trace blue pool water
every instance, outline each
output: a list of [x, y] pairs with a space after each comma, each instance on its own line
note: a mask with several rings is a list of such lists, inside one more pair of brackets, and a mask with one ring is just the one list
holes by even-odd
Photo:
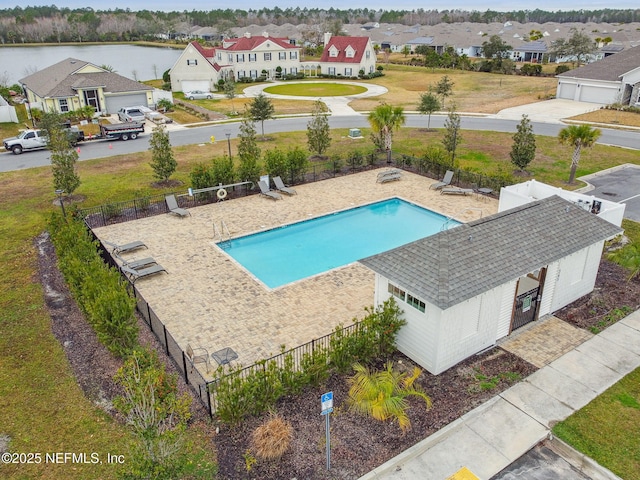
[[[221, 245], [227, 253], [270, 288], [274, 288], [351, 263], [365, 257], [386, 251], [439, 232], [447, 220], [444, 216], [402, 200], [395, 198], [320, 217], [232, 240]], [[447, 226], [458, 225], [455, 221], [449, 220]]]

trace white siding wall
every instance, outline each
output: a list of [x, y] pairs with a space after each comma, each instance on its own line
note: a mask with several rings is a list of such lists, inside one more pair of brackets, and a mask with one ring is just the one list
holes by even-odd
[[[252, 70], [256, 71], [258, 77], [262, 75], [262, 70], [266, 70], [269, 77], [274, 78], [276, 74], [276, 69], [278, 66], [282, 68], [283, 74], [290, 74], [293, 68], [297, 72], [301, 71], [300, 55], [301, 55], [300, 49], [286, 49], [270, 42], [266, 42], [250, 51], [241, 51], [233, 52], [233, 68], [236, 78], [238, 78], [238, 72], [243, 71], [248, 78]], [[227, 58], [228, 52], [223, 52], [222, 64], [228, 63]], [[244, 62], [237, 62], [237, 54], [244, 55]], [[264, 53], [271, 53], [271, 60], [264, 60]], [[249, 54], [255, 54], [255, 61], [249, 61]], [[285, 58], [280, 60], [280, 53], [283, 53]], [[295, 58], [291, 58], [291, 53], [295, 54]]]
[[[196, 81], [207, 82], [209, 91], [214, 91], [219, 77], [218, 73], [208, 61], [190, 44], [185, 49], [176, 62], [170, 71], [171, 83], [171, 87], [172, 91], [184, 91], [182, 81]], [[195, 59], [198, 64], [193, 64]]]
[[604, 219], [617, 226], [621, 226], [621, 223], [624, 216], [625, 204], [610, 201], [599, 197], [568, 191], [533, 180], [501, 188], [498, 210], [500, 212], [540, 199], [546, 198], [553, 195], [557, 195], [564, 199], [575, 203], [580, 201], [591, 204], [595, 201], [601, 201], [601, 207], [600, 212], [597, 216]]
[[544, 283], [542, 297], [540, 304], [539, 318], [552, 312], [552, 307], [551, 307], [556, 288], [559, 270], [559, 262], [554, 262], [548, 266]]
[[498, 317], [503, 297], [503, 286], [500, 286], [444, 311], [440, 319], [440, 327], [437, 363], [434, 369], [429, 371], [434, 374], [438, 374], [474, 354], [495, 344], [498, 321]]
[[[404, 312], [404, 319], [408, 322], [400, 331], [397, 337], [397, 346], [400, 351], [427, 370], [433, 373], [435, 368], [438, 345], [438, 325], [441, 314], [441, 310], [433, 305], [426, 303], [425, 314], [396, 298], [396, 302]], [[388, 291], [388, 280], [376, 273], [376, 287], [375, 300], [377, 306], [392, 296]]]
[[604, 243], [603, 241], [598, 243], [579, 251], [572, 255], [560, 259], [559, 264], [559, 273], [551, 306], [551, 312], [559, 309], [593, 290]]
[[497, 340], [509, 334], [515, 296], [518, 281], [515, 280], [502, 286], [502, 295], [499, 312], [497, 329], [495, 339]]

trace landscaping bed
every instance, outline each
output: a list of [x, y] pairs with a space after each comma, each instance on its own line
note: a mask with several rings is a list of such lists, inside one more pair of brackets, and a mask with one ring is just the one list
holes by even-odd
[[[345, 403], [349, 387], [345, 376], [332, 375], [324, 384], [307, 389], [300, 395], [280, 399], [275, 410], [294, 426], [291, 448], [277, 461], [258, 460], [250, 441], [252, 432], [268, 418], [268, 414], [247, 419], [239, 425], [231, 427], [210, 422], [207, 413], [190, 389], [181, 379], [178, 383], [180, 392], [190, 392], [194, 399], [192, 408], [193, 422], [206, 430], [213, 443], [219, 466], [219, 478], [228, 479], [342, 478], [354, 480], [425, 438], [533, 372], [535, 367], [498, 347], [479, 355], [475, 355], [437, 376], [423, 372], [417, 383], [432, 399], [433, 407], [427, 412], [422, 401], [411, 397], [409, 415], [413, 427], [404, 434], [395, 422], [382, 423], [349, 411]], [[48, 236], [42, 235], [37, 240], [39, 255], [39, 277], [46, 295], [46, 303], [52, 318], [52, 331], [64, 348], [77, 380], [88, 398], [121, 421], [112, 408], [111, 401], [119, 392], [112, 379], [121, 363], [113, 358], [99, 342], [69, 294], [56, 264], [56, 257]], [[620, 267], [603, 259], [593, 294], [584, 297], [557, 313], [559, 317], [581, 328], [598, 326], [608, 311], [625, 306], [636, 309], [640, 298], [640, 281], [627, 282], [627, 273]], [[320, 414], [320, 395], [330, 390], [334, 393], [334, 412], [331, 416], [331, 472], [326, 471], [324, 418]], [[163, 351], [144, 322], [140, 320], [140, 341]], [[412, 362], [397, 352], [392, 359], [396, 368], [409, 372], [413, 367]], [[168, 370], [177, 374], [177, 369], [165, 355], [160, 355]]]

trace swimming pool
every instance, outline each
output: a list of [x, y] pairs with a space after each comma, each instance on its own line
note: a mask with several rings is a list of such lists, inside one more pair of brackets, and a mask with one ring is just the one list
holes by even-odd
[[460, 224], [434, 212], [397, 198], [387, 200], [350, 209], [235, 239], [218, 244], [235, 260], [267, 286], [274, 288], [348, 264], [371, 255], [383, 252], [439, 232], [445, 223], [449, 226]]

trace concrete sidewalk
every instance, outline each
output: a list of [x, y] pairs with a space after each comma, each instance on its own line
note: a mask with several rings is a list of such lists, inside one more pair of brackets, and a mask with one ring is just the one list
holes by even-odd
[[401, 479], [424, 479], [437, 480], [449, 478], [464, 467], [480, 479], [488, 479], [502, 470], [550, 435], [550, 426], [583, 407], [627, 374], [640, 366], [640, 311], [637, 311], [583, 343], [530, 376], [364, 476], [360, 480]]

